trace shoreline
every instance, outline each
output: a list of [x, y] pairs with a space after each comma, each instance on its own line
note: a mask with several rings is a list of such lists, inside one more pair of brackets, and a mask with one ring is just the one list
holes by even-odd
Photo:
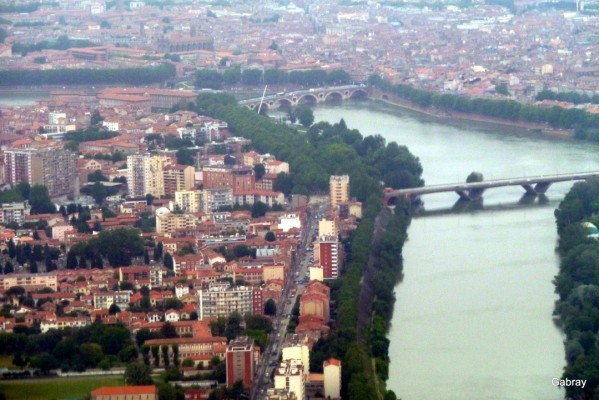
[[555, 137], [567, 139], [574, 139], [575, 137], [573, 132], [566, 130], [552, 128], [545, 124], [534, 123], [530, 123], [519, 121], [513, 121], [490, 117], [486, 117], [478, 114], [454, 112], [449, 113], [430, 107], [422, 107], [406, 100], [395, 98], [393, 99], [371, 98], [375, 101], [379, 101], [392, 106], [405, 109], [432, 117], [439, 120], [457, 120], [481, 122], [481, 123], [506, 126], [521, 128], [531, 133], [537, 134], [550, 137]]

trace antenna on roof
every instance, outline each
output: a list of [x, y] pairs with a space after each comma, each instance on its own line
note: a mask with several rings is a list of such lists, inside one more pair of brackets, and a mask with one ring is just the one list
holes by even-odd
[[263, 92], [263, 95], [262, 95], [258, 110], [258, 114], [260, 114], [261, 108], [265, 97], [266, 89], [267, 91], [267, 86], [266, 84]]

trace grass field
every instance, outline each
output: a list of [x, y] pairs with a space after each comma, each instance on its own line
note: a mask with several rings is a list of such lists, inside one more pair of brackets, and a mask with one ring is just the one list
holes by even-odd
[[89, 395], [92, 390], [104, 386], [110, 386], [125, 385], [121, 376], [101, 376], [98, 377], [58, 378], [19, 380], [13, 381], [0, 381], [0, 393], [3, 393], [7, 399], [14, 400], [75, 400], [82, 399]]

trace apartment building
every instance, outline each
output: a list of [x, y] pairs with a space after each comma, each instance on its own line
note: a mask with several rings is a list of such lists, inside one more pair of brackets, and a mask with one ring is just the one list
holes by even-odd
[[240, 336], [229, 343], [226, 353], [226, 376], [227, 386], [230, 387], [237, 381], [242, 381], [244, 388], [250, 388], [254, 377], [256, 364], [256, 356], [255, 352], [254, 341], [251, 337], [245, 336]]
[[348, 175], [336, 176], [330, 176], [329, 186], [330, 184], [330, 202], [332, 207], [336, 207], [339, 203], [348, 202], [350, 199], [350, 184]]
[[196, 213], [202, 211], [202, 197], [203, 199], [202, 191], [198, 190], [183, 190], [175, 192], [175, 204], [178, 209], [186, 213]]
[[93, 303], [95, 309], [108, 309], [113, 304], [117, 305], [122, 311], [127, 310], [129, 307], [131, 292], [129, 291], [112, 291], [110, 292], [97, 292], [93, 294]]
[[202, 203], [203, 209], [202, 211], [208, 213], [217, 211], [224, 207], [233, 206], [234, 202], [233, 195], [233, 191], [229, 186], [224, 188], [214, 189], [204, 189], [202, 193], [203, 195]]
[[341, 361], [333, 358], [323, 361], [324, 385], [324, 394], [325, 398], [333, 400], [340, 399], [341, 381]]
[[340, 264], [342, 259], [341, 254], [341, 247], [337, 237], [335, 236], [321, 236], [314, 244], [314, 262], [322, 266], [324, 279], [336, 279], [339, 275], [341, 265]]
[[[157, 198], [163, 197], [165, 194], [164, 168], [171, 164], [171, 158], [165, 155], [134, 154], [127, 157], [127, 175], [128, 193], [130, 197], [142, 197], [149, 194]], [[176, 180], [177, 174], [173, 174]]]
[[182, 214], [174, 213], [164, 207], [156, 210], [156, 231], [158, 234], [169, 235], [179, 230], [188, 229], [193, 229], [196, 225], [196, 218], [190, 214]]
[[6, 223], [16, 222], [20, 224], [23, 222], [25, 216], [30, 214], [31, 207], [26, 200], [22, 202], [17, 202], [0, 204], [0, 223]]
[[163, 168], [163, 172], [164, 194], [171, 196], [175, 195], [177, 191], [187, 191], [193, 189], [195, 184], [195, 168], [187, 165], [168, 165]]
[[5, 163], [5, 178], [8, 184], [15, 185], [21, 182], [26, 182], [33, 186], [37, 184], [46, 186], [51, 197], [73, 194], [74, 190], [74, 183], [77, 177], [76, 158], [75, 154], [68, 150], [56, 147], [44, 148], [8, 149], [4, 151]]
[[12, 274], [0, 275], [0, 289], [5, 290], [14, 286], [21, 286], [28, 292], [42, 289], [47, 287], [55, 291], [58, 289], [58, 281], [56, 273], [36, 273], [34, 274], [26, 273], [20, 274]]
[[[158, 348], [159, 366], [165, 366], [165, 356], [169, 357], [169, 364], [174, 365], [175, 352], [174, 347], [178, 345], [178, 357], [180, 361], [187, 359], [191, 359], [197, 364], [203, 364], [205, 367], [213, 357], [217, 356], [224, 360], [227, 347], [227, 341], [226, 337], [197, 337], [187, 338], [182, 337], [178, 338], [154, 339], [145, 341], [145, 344], [151, 348]], [[155, 356], [154, 350], [149, 353], [153, 366], [153, 361]]]
[[282, 346], [282, 361], [295, 360], [300, 360], [304, 368], [304, 377], [305, 381], [309, 380], [309, 375], [310, 357], [308, 343], [308, 336], [301, 334], [288, 334], [285, 339]]
[[241, 315], [252, 314], [254, 309], [253, 304], [254, 298], [253, 293], [254, 289], [247, 286], [233, 286], [229, 283], [223, 282], [217, 282], [215, 283], [210, 283], [207, 288], [198, 291], [198, 310], [200, 319], [215, 317], [227, 317], [234, 311], [238, 311]]
[[279, 364], [279, 366], [275, 368], [274, 381], [274, 385], [275, 389], [284, 389], [290, 394], [294, 394], [298, 400], [302, 400], [305, 399], [305, 389], [304, 368], [300, 360], [286, 360]]

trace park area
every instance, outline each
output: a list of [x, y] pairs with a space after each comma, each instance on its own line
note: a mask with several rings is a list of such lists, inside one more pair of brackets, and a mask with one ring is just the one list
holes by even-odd
[[123, 385], [124, 382], [121, 376], [98, 376], [94, 377], [58, 378], [29, 379], [23, 380], [12, 380], [0, 381], [0, 394], [3, 394], [6, 399], [15, 400], [77, 400], [87, 398], [92, 390], [105, 386], [112, 386]]

